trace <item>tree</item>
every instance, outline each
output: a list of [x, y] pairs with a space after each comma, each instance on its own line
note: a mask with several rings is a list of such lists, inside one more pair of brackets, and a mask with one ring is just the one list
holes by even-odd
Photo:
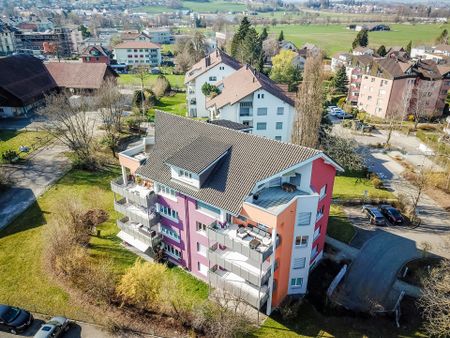
[[81, 30], [81, 32], [83, 39], [89, 38], [91, 35], [91, 33], [86, 26], [82, 25], [80, 25], [78, 29], [80, 32]]
[[231, 56], [236, 57], [237, 54], [241, 44], [248, 32], [251, 26], [250, 22], [246, 16], [244, 16], [237, 31], [234, 35], [232, 39], [230, 50], [230, 52]]
[[355, 141], [344, 138], [336, 135], [332, 135], [330, 131], [322, 131], [320, 139], [320, 148], [324, 150], [328, 155], [347, 170], [352, 171], [360, 171], [364, 169], [364, 163], [361, 155], [354, 150], [357, 149], [358, 145]]
[[430, 336], [437, 337], [450, 337], [450, 260], [444, 259], [439, 266], [433, 268], [426, 278], [424, 279], [422, 293], [418, 302], [423, 311], [423, 316], [425, 320], [424, 328]]
[[237, 32], [233, 37], [231, 44], [230, 51], [232, 56], [242, 63], [246, 63], [252, 66], [259, 71], [262, 71], [264, 60], [263, 48], [262, 47], [264, 38], [259, 35], [254, 27], [253, 28], [246, 16], [242, 20]]
[[116, 152], [120, 139], [120, 133], [122, 129], [122, 117], [125, 104], [125, 98], [119, 91], [116, 85], [113, 81], [107, 81], [99, 90], [97, 94], [97, 106], [101, 116], [105, 133], [105, 137], [103, 141], [110, 149], [114, 157], [116, 156]]
[[346, 68], [343, 64], [337, 71], [333, 78], [331, 82], [331, 85], [335, 93], [342, 94], [343, 94], [347, 93], [347, 89], [348, 81], [346, 72]]
[[388, 111], [385, 119], [388, 123], [388, 132], [385, 144], [385, 148], [389, 148], [392, 134], [394, 129], [397, 128], [407, 114], [410, 103], [411, 96], [412, 90], [412, 86], [408, 83], [406, 83], [406, 87], [404, 89], [399, 102], [395, 105], [390, 106], [394, 108]]
[[352, 47], [353, 49], [359, 46], [363, 47], [367, 47], [368, 43], [368, 33], [367, 29], [361, 29], [363, 30], [359, 31], [355, 39], [352, 44]]
[[268, 37], [268, 32], [266, 27], [264, 27], [260, 35], [260, 40], [263, 41], [267, 39]]
[[206, 39], [203, 33], [196, 31], [192, 36], [182, 37], [177, 39], [175, 45], [175, 57], [176, 71], [181, 73], [185, 73], [189, 68], [204, 57], [205, 57], [207, 48], [206, 43]]
[[410, 40], [406, 47], [406, 51], [409, 56], [411, 55], [412, 43], [412, 41]]
[[66, 93], [60, 94], [53, 94], [45, 98], [45, 106], [38, 112], [46, 118], [43, 127], [49, 134], [53, 136], [67, 146], [70, 150], [74, 152], [77, 160], [80, 165], [93, 169], [96, 162], [92, 155], [93, 149], [94, 133], [95, 121], [88, 116], [89, 106], [85, 98], [81, 97], [79, 102], [70, 102], [70, 95]]
[[383, 45], [381, 45], [377, 50], [377, 54], [382, 57], [383, 57], [387, 54], [386, 47]]
[[202, 93], [207, 97], [214, 97], [221, 93], [220, 92], [219, 88], [207, 82], [206, 82], [202, 85], [201, 89]]
[[409, 113], [413, 116], [414, 120], [414, 130], [417, 130], [418, 123], [423, 119], [429, 119], [433, 112], [427, 109], [429, 98], [429, 94], [433, 89], [433, 83], [434, 82], [420, 79], [415, 85], [414, 90], [411, 90], [410, 98]]
[[446, 29], [445, 28], [437, 38], [436, 41], [437, 44], [448, 44], [448, 30]]
[[324, 96], [322, 83], [323, 81], [323, 58], [321, 53], [308, 58], [305, 64], [303, 80], [300, 86], [296, 100], [296, 114], [294, 118], [294, 124], [292, 138], [292, 143], [309, 147], [317, 148], [319, 139], [319, 132], [323, 109], [323, 102]]
[[161, 292], [165, 283], [165, 276], [167, 273], [167, 267], [162, 264], [145, 262], [139, 259], [138, 259], [132, 267], [128, 268], [124, 275], [121, 278], [116, 289], [117, 293], [123, 301], [133, 305], [144, 310], [155, 310], [159, 309], [161, 300]]
[[155, 83], [152, 88], [155, 95], [159, 98], [171, 92], [171, 87], [170, 83], [164, 75], [159, 75], [156, 80]]
[[146, 111], [144, 104], [145, 104], [144, 92], [145, 80], [147, 78], [150, 76], [149, 71], [149, 67], [144, 65], [140, 65], [134, 68], [134, 72], [137, 76], [140, 81], [141, 87], [141, 92], [140, 90], [141, 96], [140, 102], [141, 104], [140, 109], [142, 114], [144, 115]]
[[278, 40], [280, 42], [284, 41], [284, 35], [283, 30], [281, 30], [279, 35]]
[[297, 84], [300, 79], [300, 72], [298, 68], [294, 64], [294, 60], [297, 55], [296, 53], [290, 50], [282, 50], [280, 53], [272, 58], [272, 67], [270, 75], [271, 79], [277, 82], [290, 85]]

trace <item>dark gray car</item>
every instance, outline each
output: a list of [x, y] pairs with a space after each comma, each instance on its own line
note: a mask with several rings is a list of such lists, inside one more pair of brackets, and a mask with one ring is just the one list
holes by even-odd
[[12, 334], [16, 334], [25, 330], [30, 326], [33, 320], [33, 316], [26, 310], [11, 306], [5, 305], [0, 304], [0, 330], [7, 331], [11, 332]]
[[54, 317], [49, 321], [41, 326], [41, 327], [38, 331], [34, 336], [34, 338], [53, 338], [62, 337], [65, 332], [67, 332], [70, 327], [70, 320], [61, 316], [57, 316], [59, 317]]

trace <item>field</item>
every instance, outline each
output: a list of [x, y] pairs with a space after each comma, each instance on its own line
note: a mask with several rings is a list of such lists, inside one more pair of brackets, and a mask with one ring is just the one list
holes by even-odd
[[149, 110], [149, 116], [152, 121], [154, 119], [154, 115], [155, 109], [161, 110], [167, 112], [177, 115], [184, 116], [186, 115], [186, 97], [184, 93], [178, 93], [172, 96], [166, 96], [162, 97], [159, 101], [154, 107]]
[[[91, 237], [90, 252], [93, 257], [107, 257], [113, 260], [114, 271], [119, 275], [123, 273], [127, 267], [131, 266], [137, 258], [134, 254], [122, 247], [119, 239], [115, 235], [119, 231], [115, 223], [117, 215], [113, 208], [113, 194], [110, 188], [110, 180], [120, 175], [120, 168], [114, 168], [107, 171], [88, 172], [77, 170], [72, 170], [40, 198], [15, 221], [4, 230], [0, 231], [0, 303], [16, 305], [37, 312], [56, 315], [65, 315], [74, 319], [100, 322], [104, 317], [104, 313], [98, 313], [91, 307], [82, 305], [60, 287], [43, 267], [43, 256], [46, 230], [54, 218], [57, 211], [66, 200], [72, 196], [79, 198], [86, 207], [102, 208], [108, 212], [110, 217], [105, 223], [98, 227], [101, 231], [100, 237]], [[179, 268], [171, 268], [168, 273], [179, 275], [187, 289], [191, 290], [198, 299], [206, 299], [208, 290], [206, 285]]]
[[394, 195], [389, 191], [375, 188], [369, 180], [365, 178], [352, 177], [348, 176], [336, 176], [333, 191], [333, 198], [341, 199], [345, 200], [348, 199], [352, 199], [363, 198], [365, 191], [367, 191], [368, 197], [371, 198], [394, 199]]
[[[332, 56], [336, 52], [344, 52], [350, 49], [357, 32], [346, 29], [344, 24], [316, 25], [278, 25], [269, 27], [269, 33], [278, 36], [282, 29], [285, 39], [291, 41], [300, 47], [305, 43], [313, 43], [325, 50], [328, 56]], [[406, 46], [409, 41], [412, 40], [413, 46], [423, 44], [432, 44], [436, 38], [443, 29], [450, 29], [450, 24], [443, 25], [435, 24], [410, 25], [406, 24], [389, 24], [392, 30], [387, 32], [369, 32], [369, 46], [377, 47], [383, 43], [386, 47], [393, 46]]]
[[356, 231], [343, 210], [341, 206], [332, 204], [330, 210], [330, 215], [328, 224], [327, 229], [327, 234], [331, 237], [345, 243], [349, 243], [353, 238], [356, 233]]
[[[31, 148], [30, 153], [43, 145], [47, 140], [47, 134], [44, 132], [36, 132], [32, 131], [28, 132], [25, 131], [21, 132], [10, 130], [0, 130], [0, 154], [7, 150], [13, 150], [19, 153], [19, 147], [23, 145]], [[21, 158], [25, 158], [29, 153], [20, 153], [19, 156]]]
[[[118, 85], [123, 86], [140, 86], [141, 84], [139, 77], [135, 74], [121, 74], [118, 79]], [[170, 83], [172, 87], [177, 88], [184, 88], [184, 75], [178, 75], [168, 74], [164, 75]], [[149, 74], [144, 81], [144, 87], [152, 87], [157, 79], [158, 75], [154, 74]]]
[[212, 1], [206, 2], [186, 1], [182, 1], [182, 8], [178, 9], [171, 8], [162, 6], [147, 6], [139, 7], [134, 10], [137, 12], [145, 12], [153, 14], [156, 14], [164, 12], [175, 12], [181, 10], [190, 10], [196, 12], [204, 13], [227, 12], [241, 12], [246, 10], [247, 6], [243, 3], [239, 3], [223, 1]]

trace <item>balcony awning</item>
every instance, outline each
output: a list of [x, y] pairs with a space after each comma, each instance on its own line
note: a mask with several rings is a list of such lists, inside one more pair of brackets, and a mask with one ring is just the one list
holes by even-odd
[[149, 249], [150, 245], [147, 244], [132, 236], [128, 234], [123, 231], [120, 231], [117, 236], [124, 241], [129, 244], [141, 251], [144, 252], [145, 252]]

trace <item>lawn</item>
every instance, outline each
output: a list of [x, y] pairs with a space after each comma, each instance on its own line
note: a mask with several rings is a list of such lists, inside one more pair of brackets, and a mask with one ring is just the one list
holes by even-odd
[[[125, 269], [133, 264], [137, 257], [132, 253], [121, 246], [120, 241], [115, 235], [119, 231], [115, 223], [117, 215], [113, 208], [113, 194], [110, 190], [110, 180], [120, 175], [119, 167], [106, 171], [88, 172], [77, 170], [72, 170], [42, 196], [36, 202], [8, 227], [0, 233], [0, 303], [5, 303], [23, 307], [32, 311], [56, 315], [65, 315], [75, 319], [91, 321], [100, 321], [104, 313], [95, 313], [92, 307], [84, 307], [60, 287], [43, 268], [43, 254], [45, 238], [45, 230], [54, 217], [55, 213], [69, 196], [77, 196], [86, 206], [101, 208], [108, 211], [110, 218], [99, 227], [101, 234], [99, 238], [92, 236], [90, 253], [95, 257], [107, 257], [113, 259], [115, 272], [120, 275]], [[199, 299], [205, 299], [207, 295], [207, 285], [178, 268], [171, 268], [168, 273], [179, 275], [187, 289], [192, 290]]]
[[246, 10], [247, 6], [242, 3], [231, 2], [225, 1], [209, 1], [205, 2], [189, 1], [182, 1], [182, 8], [171, 8], [163, 6], [144, 6], [136, 8], [135, 9], [136, 12], [144, 12], [152, 14], [167, 12], [175, 12], [181, 10], [190, 10], [196, 12], [204, 13], [227, 12], [242, 12]]
[[[118, 84], [122, 86], [142, 86], [139, 77], [135, 74], [121, 74], [118, 79]], [[166, 74], [168, 75], [164, 75], [170, 83], [172, 87], [177, 88], [184, 88], [184, 75]], [[144, 81], [144, 87], [152, 87], [156, 81], [158, 75], [153, 74], [149, 74]]]
[[[269, 26], [269, 34], [272, 33], [277, 37], [282, 29], [285, 39], [291, 41], [300, 47], [306, 42], [315, 44], [325, 50], [330, 58], [335, 52], [345, 52], [350, 49], [357, 32], [346, 29], [344, 24], [316, 25], [317, 24], [305, 25], [284, 25]], [[387, 32], [369, 32], [369, 46], [377, 47], [383, 43], [386, 47], [393, 46], [406, 46], [411, 39], [413, 43], [413, 46], [423, 44], [432, 44], [436, 38], [444, 28], [450, 29], [450, 24], [441, 25], [439, 24], [424, 24], [420, 25], [398, 24], [389, 24], [392, 30]], [[263, 29], [260, 25], [257, 29]]]
[[[42, 146], [48, 138], [48, 134], [44, 132], [27, 131], [1, 130], [0, 131], [0, 154], [7, 150], [13, 150], [19, 153], [19, 147], [23, 145], [31, 148], [31, 152], [37, 149]], [[28, 153], [21, 153], [19, 156], [24, 159]]]
[[330, 215], [327, 228], [327, 235], [338, 240], [345, 243], [349, 243], [353, 238], [356, 233], [356, 231], [343, 210], [341, 206], [332, 204], [330, 210]]
[[159, 101], [153, 108], [149, 110], [149, 116], [152, 121], [154, 118], [154, 114], [156, 109], [171, 113], [182, 116], [186, 116], [186, 98], [185, 93], [177, 93], [172, 96], [166, 96], [162, 97]]
[[341, 199], [345, 200], [352, 199], [363, 198], [366, 190], [369, 198], [394, 199], [395, 197], [392, 192], [386, 190], [380, 189], [375, 188], [369, 180], [365, 178], [361, 178], [349, 176], [336, 176], [333, 191], [333, 198]]

